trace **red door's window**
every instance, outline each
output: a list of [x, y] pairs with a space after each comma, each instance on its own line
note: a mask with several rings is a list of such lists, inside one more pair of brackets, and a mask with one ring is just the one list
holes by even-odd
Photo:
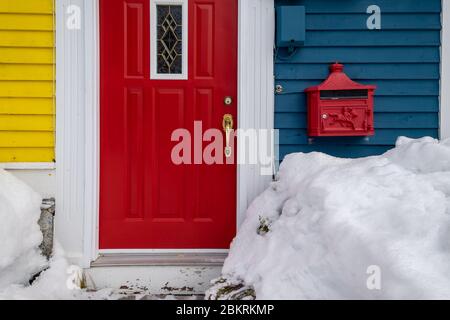
[[183, 56], [182, 43], [183, 39], [182, 34], [182, 30], [183, 26], [182, 21], [182, 5], [157, 5], [157, 68], [158, 74], [182, 74], [182, 54]]
[[150, 3], [150, 46], [151, 50], [150, 57], [151, 79], [172, 80], [187, 79], [188, 33], [188, 0], [152, 0]]

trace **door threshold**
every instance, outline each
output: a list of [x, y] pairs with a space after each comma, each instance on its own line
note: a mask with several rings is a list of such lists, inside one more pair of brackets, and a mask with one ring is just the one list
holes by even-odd
[[91, 267], [103, 267], [126, 266], [222, 266], [228, 254], [225, 252], [219, 252], [215, 253], [211, 252], [199, 253], [173, 253], [169, 252], [167, 253], [101, 253], [95, 261], [91, 263]]

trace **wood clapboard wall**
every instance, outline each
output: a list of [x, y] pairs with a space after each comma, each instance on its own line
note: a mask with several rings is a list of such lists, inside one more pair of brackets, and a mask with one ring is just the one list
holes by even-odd
[[0, 162], [54, 162], [54, 53], [53, 0], [0, 0]]
[[[342, 157], [359, 157], [380, 154], [392, 148], [398, 136], [407, 136], [415, 138], [426, 136], [438, 137], [439, 124], [439, 105], [441, 0], [418, 1], [414, 0], [276, 0], [274, 5], [304, 5], [306, 10], [306, 43], [290, 61], [276, 60], [275, 69], [276, 84], [281, 84], [284, 88], [284, 93], [275, 96], [275, 127], [280, 130], [280, 159], [289, 153], [319, 151]], [[306, 132], [307, 125], [305, 88], [321, 83], [328, 76], [328, 65], [336, 61], [344, 63], [346, 73], [356, 81], [366, 84], [374, 84], [378, 86], [375, 99], [375, 119], [376, 135], [369, 138], [341, 137], [309, 139]], [[369, 15], [366, 11], [369, 5], [378, 5], [381, 9], [381, 30], [368, 30], [366, 24]]]

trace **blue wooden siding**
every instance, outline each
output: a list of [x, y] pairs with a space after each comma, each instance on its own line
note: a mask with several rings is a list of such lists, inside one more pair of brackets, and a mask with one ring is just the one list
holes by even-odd
[[[306, 44], [288, 61], [277, 59], [275, 66], [275, 83], [283, 86], [284, 92], [275, 96], [275, 127], [280, 130], [280, 154], [281, 160], [287, 153], [319, 151], [342, 157], [359, 157], [380, 154], [393, 147], [398, 136], [408, 136], [414, 138], [425, 136], [437, 137], [439, 128], [439, 105], [441, 0], [415, 0], [275, 0], [275, 5], [304, 5], [306, 10]], [[353, 137], [317, 138], [310, 139], [307, 135], [306, 100], [304, 89], [322, 82], [328, 75], [328, 65], [337, 61], [345, 64], [345, 71], [352, 79], [365, 84], [374, 84], [378, 86], [375, 99], [375, 136], [367, 138]], [[382, 30], [367, 30], [366, 23], [368, 15], [366, 11], [369, 5], [377, 5], [381, 8]], [[283, 50], [278, 53], [283, 56]]]

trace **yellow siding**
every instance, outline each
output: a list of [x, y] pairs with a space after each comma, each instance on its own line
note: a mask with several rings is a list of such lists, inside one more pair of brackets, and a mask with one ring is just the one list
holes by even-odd
[[54, 37], [53, 0], [0, 0], [0, 162], [54, 162], [54, 109]]
[[53, 147], [54, 140], [52, 132], [34, 132], [28, 131], [30, 132], [25, 131], [20, 135], [18, 135], [13, 132], [1, 131], [0, 134], [0, 140], [5, 141], [3, 147], [8, 147], [12, 148], [21, 147], [42, 147], [49, 148]]
[[0, 97], [53, 97], [53, 81], [0, 81]]
[[[41, 159], [46, 162], [53, 161], [54, 152], [54, 148], [33, 148], [29, 147], [25, 148], [8, 148], [0, 148], [0, 162], [38, 162], [40, 161], [35, 159]], [[51, 158], [52, 160], [47, 160]]]
[[32, 65], [25, 64], [21, 65], [5, 64], [0, 64], [0, 81], [5, 80], [41, 80], [52, 81], [53, 79], [54, 70], [52, 65], [43, 65], [45, 64], [37, 65], [30, 64]]
[[14, 30], [2, 31], [0, 29], [0, 46], [5, 47], [43, 47], [45, 48], [52, 47], [53, 43], [53, 33], [46, 31], [12, 31]]
[[[0, 115], [0, 131], [14, 131], [12, 132], [19, 135], [22, 133], [16, 131], [53, 131], [54, 127], [52, 115]], [[2, 141], [2, 146], [6, 142]]]
[[0, 13], [0, 30], [22, 30], [45, 31], [53, 31], [53, 19], [52, 15], [32, 14], [27, 14], [26, 17], [28, 23], [24, 24], [22, 20], [23, 20], [23, 14], [5, 13]]
[[0, 63], [5, 64], [53, 64], [53, 48], [10, 48], [0, 47]]
[[0, 0], [0, 12], [5, 13], [27, 13], [52, 14], [53, 12], [53, 0]]
[[54, 104], [52, 98], [0, 98], [0, 115], [14, 114], [19, 115], [52, 115], [54, 112]]

